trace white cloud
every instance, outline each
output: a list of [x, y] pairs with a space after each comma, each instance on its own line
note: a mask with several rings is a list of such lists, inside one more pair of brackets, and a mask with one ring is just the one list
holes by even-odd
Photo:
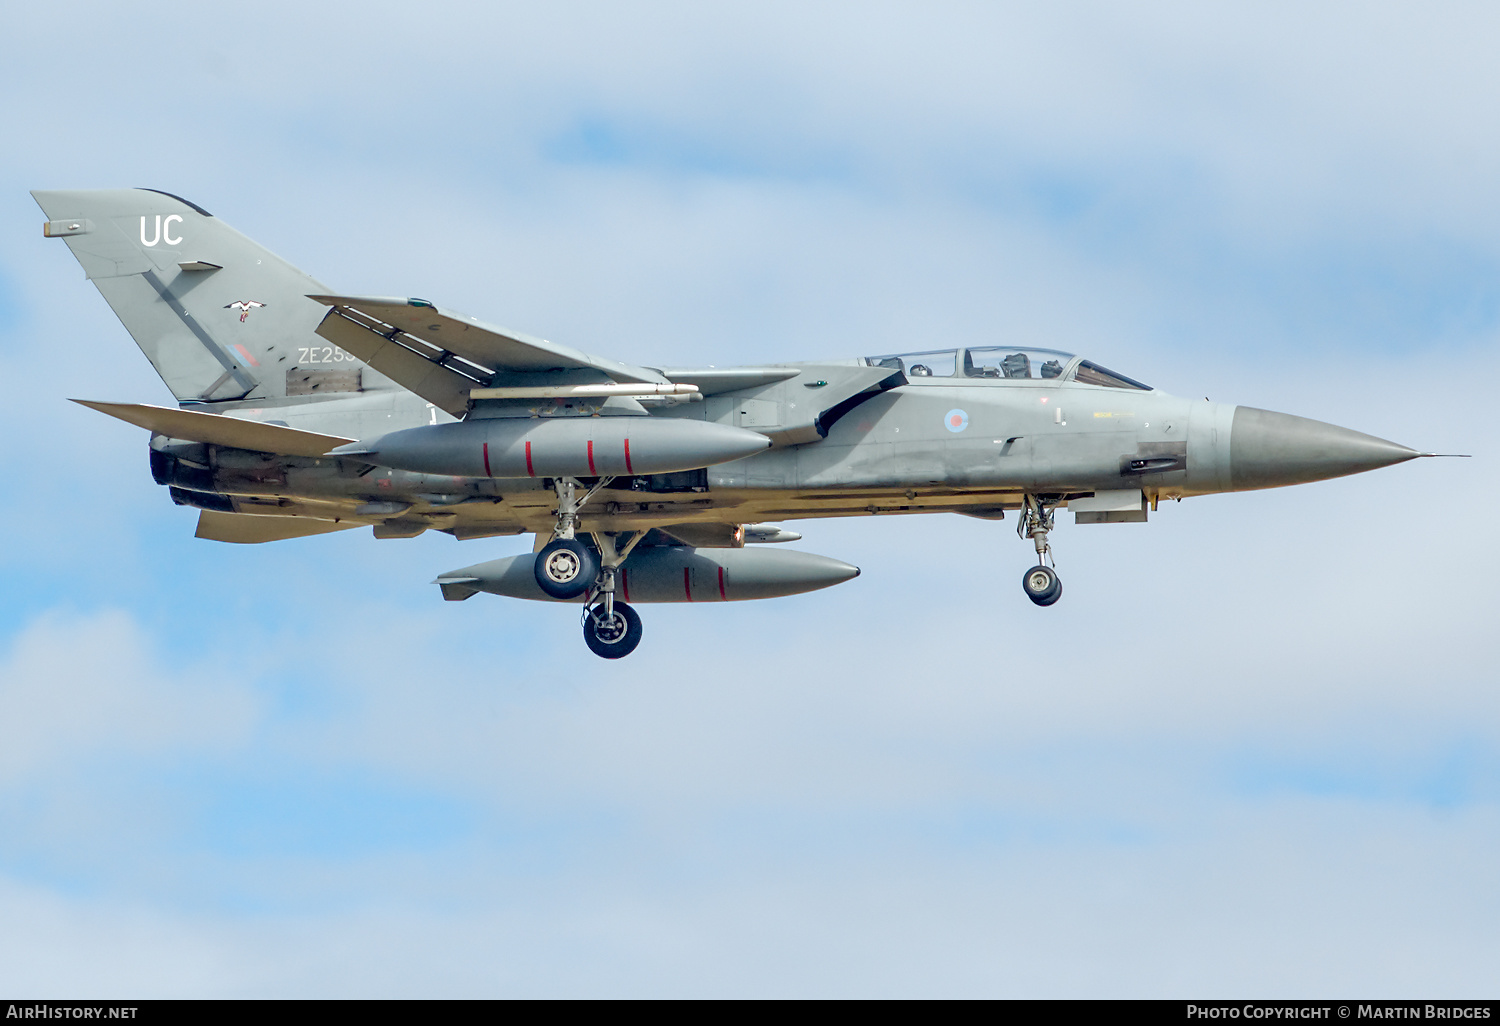
[[0, 877], [0, 916], [7, 925], [0, 938], [0, 982], [13, 997], [107, 998], [153, 996], [206, 997], [221, 993], [224, 981], [233, 978], [234, 966], [202, 931], [169, 916], [105, 898], [84, 899], [61, 896], [51, 888]]
[[256, 700], [235, 679], [238, 672], [222, 665], [166, 669], [150, 651], [150, 643], [134, 619], [118, 610], [87, 615], [53, 612], [34, 621], [15, 638], [0, 670], [0, 721], [6, 724], [6, 744], [0, 748], [0, 788], [71, 774], [83, 768], [96, 772], [120, 757], [169, 760], [185, 752], [204, 752], [244, 741], [257, 716]]
[[1291, 799], [1224, 810], [1190, 802], [1163, 836], [1080, 845], [1066, 835], [1001, 836], [956, 847], [926, 823], [906, 833], [812, 830], [764, 843], [764, 824], [684, 832], [675, 845], [596, 844], [549, 867], [520, 867], [498, 855], [414, 887], [410, 868], [368, 881], [371, 893], [356, 909], [237, 916], [167, 913], [124, 902], [63, 900], [10, 884], [0, 889], [9, 929], [0, 944], [11, 990], [81, 994], [316, 996], [793, 995], [1157, 996], [1195, 990], [1251, 996], [1390, 996], [1437, 991], [1452, 997], [1482, 996], [1495, 955], [1493, 883], [1476, 890], [1498, 835], [1493, 813], [1450, 817]]

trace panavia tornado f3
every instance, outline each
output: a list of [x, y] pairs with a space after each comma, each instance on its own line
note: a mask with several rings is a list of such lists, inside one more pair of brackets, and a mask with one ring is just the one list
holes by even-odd
[[1177, 398], [1072, 353], [990, 344], [792, 364], [689, 368], [633, 366], [485, 323], [424, 299], [338, 295], [181, 197], [142, 189], [33, 192], [47, 219], [43, 235], [63, 240], [177, 399], [177, 407], [90, 401], [83, 404], [150, 431], [150, 469], [176, 503], [200, 509], [197, 537], [224, 542], [265, 542], [370, 526], [376, 538], [408, 538], [432, 529], [463, 539], [533, 533], [533, 553], [476, 563], [435, 579], [445, 600], [462, 601], [479, 593], [581, 604], [587, 646], [608, 659], [634, 651], [643, 630], [633, 603], [733, 601], [790, 595], [849, 581], [859, 570], [835, 559], [762, 545], [801, 538], [771, 521], [837, 516], [949, 512], [996, 520], [1015, 510], [1018, 535], [1033, 542], [1038, 562], [1021, 576], [1026, 595], [1039, 606], [1053, 605], [1062, 593], [1049, 542], [1059, 508], [1086, 524], [1143, 522], [1161, 499], [1298, 484], [1370, 470], [1425, 455], [1403, 445], [1313, 420], [1253, 408]]

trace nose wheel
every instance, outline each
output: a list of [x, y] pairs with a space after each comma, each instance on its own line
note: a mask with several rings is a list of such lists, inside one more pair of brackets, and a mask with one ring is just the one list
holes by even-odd
[[1060, 598], [1062, 588], [1060, 579], [1052, 565], [1049, 535], [1054, 526], [1055, 509], [1047, 506], [1040, 497], [1027, 494], [1023, 498], [1023, 507], [1017, 530], [1018, 536], [1033, 539], [1039, 563], [1023, 575], [1023, 590], [1037, 606], [1050, 606]]
[[1044, 565], [1039, 565], [1027, 570], [1023, 577], [1023, 588], [1030, 599], [1039, 606], [1049, 606], [1055, 603], [1061, 595], [1062, 586], [1059, 577], [1053, 569]]

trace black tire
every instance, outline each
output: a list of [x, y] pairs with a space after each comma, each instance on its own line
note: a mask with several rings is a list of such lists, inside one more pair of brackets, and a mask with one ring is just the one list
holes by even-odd
[[1030, 599], [1038, 606], [1050, 606], [1060, 598], [1062, 587], [1061, 582], [1054, 570], [1044, 565], [1037, 565], [1028, 570], [1023, 576], [1023, 588]]
[[534, 575], [539, 587], [552, 598], [569, 599], [583, 595], [596, 581], [599, 571], [598, 556], [578, 539], [558, 539], [548, 543], [534, 558]]
[[615, 618], [611, 623], [604, 622], [604, 607], [602, 603], [591, 608], [584, 615], [583, 630], [586, 643], [595, 654], [608, 659], [622, 658], [634, 651], [641, 641], [643, 630], [642, 621], [633, 608], [624, 602], [615, 601], [613, 607]]

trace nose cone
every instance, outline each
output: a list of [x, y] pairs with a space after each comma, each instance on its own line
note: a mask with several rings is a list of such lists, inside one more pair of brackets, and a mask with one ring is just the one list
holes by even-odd
[[1230, 474], [1232, 490], [1247, 490], [1291, 485], [1359, 473], [1412, 459], [1421, 454], [1410, 448], [1366, 434], [1311, 419], [1241, 406], [1235, 409], [1230, 438]]

